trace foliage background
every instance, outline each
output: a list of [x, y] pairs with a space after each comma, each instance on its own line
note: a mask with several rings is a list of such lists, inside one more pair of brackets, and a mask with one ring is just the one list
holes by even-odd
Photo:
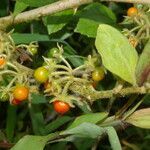
[[[110, 2], [112, 3], [102, 2], [104, 3], [96, 3], [85, 6], [81, 6], [73, 17], [74, 10], [68, 10], [45, 17], [39, 20], [12, 26], [8, 30], [14, 29], [12, 36], [16, 44], [24, 43], [27, 44], [33, 41], [38, 41], [40, 46], [37, 55], [33, 57], [33, 62], [25, 64], [30, 67], [36, 68], [42, 65], [43, 61], [41, 55], [47, 56], [48, 52], [51, 48], [56, 47], [57, 42], [63, 44], [66, 56], [74, 67], [81, 65], [84, 59], [88, 54], [92, 54], [92, 50], [94, 49], [94, 45], [97, 28], [100, 23], [104, 23], [109, 24], [122, 30], [122, 27], [119, 23], [123, 21], [125, 15], [128, 8], [132, 6], [131, 4], [119, 3]], [[17, 107], [9, 105], [9, 102], [5, 103], [0, 102], [0, 149], [5, 149], [12, 146], [15, 143], [22, 137], [27, 134], [42, 135], [46, 135], [55, 131], [66, 129], [75, 117], [88, 113], [89, 111], [84, 108], [79, 108], [77, 107], [65, 115], [61, 116], [55, 113], [52, 107], [48, 102], [50, 98], [39, 95], [32, 93], [32, 107], [29, 108], [26, 102]], [[149, 150], [150, 134], [149, 130], [137, 128], [131, 126], [125, 129], [122, 126], [118, 133], [123, 149], [144, 150]], [[8, 0], [1, 0], [0, 11], [0, 17], [6, 16], [10, 14], [15, 15], [25, 10], [28, 10], [54, 2], [57, 0], [20, 0], [16, 1]], [[79, 138], [70, 143], [66, 141], [54, 143], [50, 145], [47, 145], [45, 149], [71, 149], [84, 150], [92, 148], [94, 149], [95, 144], [99, 143], [97, 149], [111, 149], [108, 140], [107, 135], [100, 142], [95, 141], [95, 139], [83, 138], [85, 139]], [[104, 80], [98, 85], [97, 90], [111, 89], [115, 83], [115, 79], [109, 71]], [[103, 100], [101, 101], [95, 101], [91, 108], [92, 108], [92, 112], [103, 112], [108, 110], [108, 101]], [[117, 98], [110, 111], [112, 115], [125, 104], [128, 97], [121, 98]], [[149, 106], [149, 95], [147, 95], [144, 100], [140, 108], [144, 108]], [[140, 100], [144, 96], [139, 96], [136, 101]], [[9, 82], [9, 78], [6, 77], [5, 82]]]

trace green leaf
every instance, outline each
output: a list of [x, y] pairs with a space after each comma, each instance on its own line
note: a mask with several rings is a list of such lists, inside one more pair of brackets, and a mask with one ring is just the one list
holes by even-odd
[[127, 122], [133, 125], [141, 128], [150, 129], [150, 108], [144, 108], [146, 109], [142, 109], [135, 112], [130, 116], [126, 119], [126, 123]]
[[146, 45], [139, 59], [137, 67], [136, 72], [137, 81], [140, 86], [150, 78], [150, 38]]
[[8, 106], [7, 113], [6, 128], [6, 132], [7, 138], [11, 141], [12, 141], [12, 137], [13, 138], [16, 125], [16, 115], [17, 107], [9, 105]]
[[71, 62], [73, 66], [76, 67], [77, 67], [84, 64], [84, 58], [82, 56], [74, 55], [67, 54], [65, 51], [63, 54], [63, 56], [69, 60], [70, 62], [70, 64]]
[[122, 150], [120, 142], [117, 134], [115, 129], [112, 127], [107, 127], [105, 128], [108, 135], [109, 140], [112, 148], [114, 150]]
[[45, 96], [34, 93], [32, 93], [31, 96], [31, 103], [34, 104], [47, 103]]
[[95, 38], [96, 37], [97, 29], [99, 25], [99, 23], [92, 20], [87, 19], [83, 18], [79, 19], [79, 21], [76, 28], [75, 27], [75, 32], [76, 32], [80, 33], [89, 37], [91, 37]]
[[108, 24], [115, 25], [116, 21], [116, 18], [114, 13], [107, 7], [101, 4], [97, 3], [94, 3], [86, 7], [85, 8], [79, 15], [80, 18], [76, 28], [75, 31], [76, 32], [80, 33], [89, 37], [91, 37], [95, 38], [96, 36], [97, 31], [99, 24], [105, 23]]
[[134, 85], [136, 85], [136, 81], [135, 72], [136, 67], [138, 58], [138, 55], [134, 47], [131, 46], [128, 41], [126, 37], [125, 37], [116, 29], [110, 26], [105, 24], [100, 24], [102, 25], [99, 25], [97, 33], [95, 45], [102, 58], [103, 65], [111, 72], [118, 76], [124, 80]]
[[44, 120], [42, 112], [38, 105], [34, 106], [36, 105], [31, 105], [30, 110], [29, 108], [30, 114], [30, 115], [32, 123], [33, 130], [35, 134], [40, 135], [44, 135], [45, 134], [44, 129], [45, 124], [44, 126]]
[[18, 33], [13, 33], [12, 36], [13, 39], [16, 44], [26, 43], [27, 44], [34, 41], [50, 41], [49, 36], [48, 35], [34, 34], [24, 34], [20, 33], [22, 34]]
[[78, 126], [77, 127], [66, 130], [60, 133], [60, 135], [68, 135], [66, 134], [76, 135], [77, 137], [88, 138], [86, 137], [91, 138], [97, 138], [97, 137], [102, 135], [105, 131], [104, 128], [102, 128], [94, 124], [90, 123], [83, 123]]
[[25, 10], [28, 6], [28, 5], [22, 2], [18, 1], [16, 1], [14, 10], [13, 15], [16, 15], [20, 13]]
[[73, 10], [64, 10], [66, 11], [59, 12], [53, 15], [46, 17], [43, 19], [44, 23], [47, 27], [48, 31], [48, 34], [51, 34], [56, 32], [60, 30], [72, 19], [73, 15]]
[[50, 42], [59, 42], [68, 46], [70, 50], [74, 51], [73, 49], [68, 43], [61, 39], [50, 39], [48, 35], [36, 34], [37, 33], [33, 34], [23, 33], [25, 34], [21, 33], [22, 34], [18, 33], [13, 33], [12, 35], [13, 41], [14, 39], [15, 44], [20, 44], [24, 43], [27, 44], [34, 41], [45, 42], [45, 41]]
[[0, 11], [0, 17], [7, 16], [8, 14], [8, 6], [9, 2], [5, 0], [1, 0]]
[[95, 124], [101, 121], [102, 121], [107, 118], [108, 114], [109, 113], [103, 112], [101, 113], [93, 113], [87, 114], [77, 117], [74, 121], [69, 127], [68, 129], [74, 128], [75, 127], [83, 123], [87, 122]]
[[0, 130], [0, 141], [2, 141], [6, 140], [5, 134]]
[[46, 125], [45, 129], [45, 133], [49, 133], [52, 132], [58, 128], [71, 120], [72, 120], [72, 118], [68, 116], [62, 116], [64, 117], [60, 117], [55, 120], [47, 125]]
[[107, 7], [106, 6], [99, 3], [93, 3], [91, 4], [86, 7], [85, 8], [81, 13], [79, 16], [82, 18], [86, 18], [92, 20], [93, 20], [100, 23], [105, 23], [112, 24], [116, 22], [116, 17], [114, 13]]
[[17, 144], [12, 148], [10, 149], [13, 150], [43, 150], [47, 142], [48, 141], [58, 136], [58, 134], [56, 133], [52, 133], [54, 134], [50, 134], [47, 136], [37, 136], [27, 135], [25, 136], [17, 142]]
[[52, 3], [57, 1], [59, 0], [43, 0], [45, 1], [41, 0], [36, 1], [38, 0], [18, 0], [16, 1], [22, 2], [30, 6], [34, 7], [38, 7]]

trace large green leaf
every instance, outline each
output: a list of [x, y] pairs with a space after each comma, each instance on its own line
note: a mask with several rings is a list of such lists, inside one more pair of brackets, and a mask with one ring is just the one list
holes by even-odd
[[76, 32], [86, 35], [89, 37], [96, 37], [97, 29], [99, 25], [99, 24], [104, 23], [108, 24], [115, 25], [116, 21], [116, 18], [113, 12], [107, 7], [99, 3], [94, 3], [86, 7], [85, 8], [79, 15], [80, 18], [76, 28], [75, 31]]
[[150, 38], [146, 45], [139, 59], [139, 60], [136, 71], [137, 81], [139, 85], [141, 85], [145, 82], [147, 81], [150, 76]]
[[86, 137], [91, 138], [97, 138], [97, 137], [102, 135], [105, 131], [104, 128], [102, 128], [94, 124], [90, 123], [83, 123], [78, 126], [77, 127], [66, 130], [60, 133], [60, 135], [66, 135], [70, 134], [71, 135], [75, 135], [77, 137], [88, 138]]
[[126, 122], [127, 122], [138, 127], [149, 129], [150, 129], [150, 108], [145, 108], [147, 109], [142, 109], [135, 112], [129, 117], [127, 118]]
[[12, 150], [43, 150], [47, 142], [48, 141], [54, 138], [55, 137], [59, 136], [58, 135], [57, 133], [53, 133], [55, 134], [51, 134], [47, 136], [37, 136], [27, 135], [20, 139], [17, 143], [13, 148], [10, 149]]
[[108, 135], [109, 141], [113, 150], [122, 150], [120, 142], [117, 134], [115, 129], [112, 127], [107, 127], [105, 128]]
[[95, 45], [102, 58], [103, 65], [111, 72], [128, 82], [134, 85], [136, 85], [135, 69], [137, 64], [138, 56], [138, 55], [135, 49], [129, 43], [126, 37], [125, 37], [116, 29], [110, 26], [105, 24], [101, 24], [98, 28], [97, 33]]
[[93, 113], [87, 114], [77, 117], [74, 121], [69, 127], [69, 129], [73, 128], [83, 123], [87, 122], [95, 124], [98, 122], [103, 121], [105, 118], [106, 120], [106, 118], [108, 115], [108, 113], [104, 112], [100, 113]]

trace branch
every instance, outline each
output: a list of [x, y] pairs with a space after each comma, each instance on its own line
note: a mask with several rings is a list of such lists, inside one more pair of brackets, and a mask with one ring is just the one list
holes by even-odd
[[150, 4], [150, 0], [99, 0], [102, 1], [113, 2], [117, 2], [130, 3], [137, 3], [146, 4]]
[[70, 90], [75, 93], [94, 101], [98, 99], [110, 98], [114, 96], [123, 97], [130, 94], [143, 94], [150, 93], [150, 87], [143, 87], [145, 86], [139, 87], [129, 87], [121, 89], [119, 89], [115, 88], [111, 90], [101, 91], [96, 91], [92, 86], [75, 84], [73, 84], [70, 86]]
[[93, 0], [60, 0], [62, 1], [55, 2], [55, 3], [40, 7], [29, 11], [23, 12], [15, 16], [12, 15], [5, 17], [0, 18], [0, 28], [4, 29], [11, 25], [16, 24], [17, 24], [30, 21], [39, 19], [40, 18], [44, 16], [50, 15], [67, 9], [74, 8], [75, 8], [81, 5], [86, 4], [93, 2]]

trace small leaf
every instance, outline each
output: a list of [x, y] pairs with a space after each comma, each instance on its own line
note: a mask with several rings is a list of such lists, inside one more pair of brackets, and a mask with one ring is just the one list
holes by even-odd
[[22, 2], [18, 1], [16, 1], [14, 10], [13, 15], [16, 15], [20, 13], [25, 10], [28, 6], [28, 5]]
[[150, 108], [145, 108], [147, 109], [142, 109], [135, 112], [129, 117], [126, 119], [126, 123], [127, 122], [138, 127], [143, 128], [150, 129]]
[[109, 140], [112, 148], [114, 150], [122, 150], [120, 142], [117, 134], [115, 129], [112, 127], [107, 127], [105, 128], [108, 135]]
[[97, 32], [96, 41], [95, 45], [102, 58], [103, 65], [111, 72], [128, 82], [134, 85], [136, 85], [135, 69], [137, 64], [138, 56], [136, 51], [135, 48], [130, 45], [126, 37], [125, 37], [116, 29], [108, 25], [102, 24], [100, 25], [99, 26]]
[[76, 135], [77, 137], [88, 138], [86, 137], [91, 138], [97, 138], [97, 137], [102, 135], [105, 131], [104, 128], [102, 128], [94, 124], [90, 123], [83, 123], [78, 126], [74, 128], [69, 129], [60, 133], [60, 135], [68, 135], [66, 134]]
[[98, 122], [102, 121], [107, 118], [108, 114], [109, 113], [103, 112], [101, 113], [93, 113], [87, 114], [77, 117], [74, 121], [69, 127], [68, 129], [74, 128], [75, 127], [83, 123], [87, 122], [95, 124]]
[[146, 45], [139, 59], [136, 71], [137, 82], [140, 86], [146, 82], [150, 76], [150, 38]]

